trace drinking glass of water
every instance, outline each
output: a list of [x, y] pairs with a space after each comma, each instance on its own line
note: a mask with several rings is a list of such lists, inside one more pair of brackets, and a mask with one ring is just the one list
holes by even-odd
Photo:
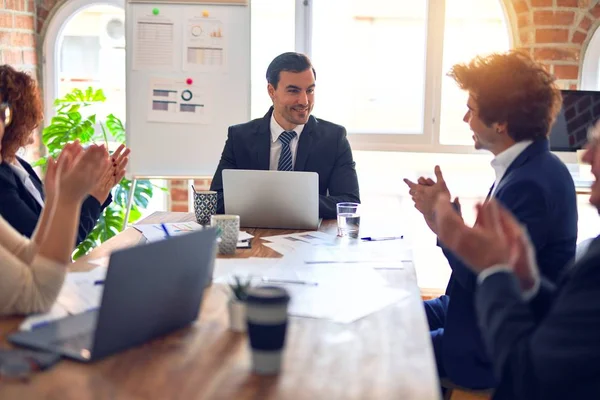
[[338, 232], [338, 236], [343, 237], [358, 238], [360, 222], [360, 203], [343, 202], [337, 204], [337, 214]]

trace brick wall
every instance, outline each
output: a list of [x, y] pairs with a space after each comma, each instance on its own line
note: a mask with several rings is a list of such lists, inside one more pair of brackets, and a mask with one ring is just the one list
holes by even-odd
[[[0, 0], [3, 7], [0, 11], [0, 62], [3, 64], [9, 64], [19, 70], [26, 71], [37, 79], [36, 35], [35, 28], [35, 6], [33, 0]], [[28, 150], [24, 157], [31, 159], [36, 159], [39, 155], [39, 146], [34, 143]]]
[[35, 77], [37, 61], [35, 46], [35, 13], [34, 2], [31, 0], [1, 0], [3, 3], [3, 8], [0, 12], [0, 39], [1, 61], [4, 64], [9, 64], [19, 69], [31, 72]]
[[597, 0], [508, 0], [508, 5], [513, 7], [516, 20], [511, 22], [516, 25], [518, 36], [515, 40], [515, 45], [521, 48], [528, 49], [533, 57], [549, 66], [549, 70], [559, 79], [559, 84], [564, 88], [577, 88], [581, 62], [586, 45], [598, 25], [596, 21], [600, 14], [600, 5]]
[[569, 145], [572, 146], [576, 145], [580, 148], [582, 144], [586, 142], [589, 121], [596, 121], [600, 116], [600, 100], [595, 96], [579, 96], [575, 94], [571, 94], [564, 98], [564, 108], [565, 112], [564, 116], [567, 127], [567, 132], [569, 132]]

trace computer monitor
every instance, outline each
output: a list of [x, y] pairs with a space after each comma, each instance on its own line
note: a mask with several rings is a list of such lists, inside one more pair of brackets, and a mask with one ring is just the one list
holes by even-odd
[[587, 141], [587, 134], [588, 128], [596, 122], [600, 117], [600, 91], [561, 90], [563, 102], [560, 112], [550, 132], [549, 138], [551, 150], [558, 152], [574, 152], [583, 148]]

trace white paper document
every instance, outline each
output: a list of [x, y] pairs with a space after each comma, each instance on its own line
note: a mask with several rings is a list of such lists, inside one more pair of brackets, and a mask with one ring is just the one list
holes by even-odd
[[19, 329], [22, 330], [29, 330], [37, 328], [42, 326], [52, 321], [60, 319], [65, 317], [69, 315], [69, 314], [65, 308], [59, 304], [55, 303], [49, 312], [40, 314], [33, 314], [28, 317], [20, 324]]
[[355, 290], [344, 289], [343, 287], [335, 288], [323, 286], [305, 286], [288, 284], [283, 286], [287, 289], [291, 297], [288, 312], [290, 316], [327, 319], [340, 323], [350, 323], [369, 315], [399, 301], [410, 294], [407, 291], [395, 288], [385, 287], [366, 289], [355, 288]]
[[[140, 231], [149, 242], [159, 241], [165, 239], [167, 235], [162, 227], [162, 224], [137, 224], [133, 226], [136, 230]], [[180, 223], [166, 223], [164, 224], [170, 236], [174, 236], [183, 234], [202, 229], [202, 225], [195, 222], [182, 222]]]
[[407, 245], [396, 242], [358, 242], [355, 244], [349, 245], [327, 246], [313, 246], [309, 248], [303, 248], [301, 254], [297, 254], [307, 263], [341, 263], [388, 262], [395, 262], [400, 263], [404, 261], [412, 261], [412, 249]]
[[187, 20], [184, 25], [183, 40], [184, 40], [183, 57], [183, 69], [197, 71], [215, 71], [224, 70], [226, 65], [227, 53], [227, 34], [225, 24], [219, 19], [208, 16], [195, 16]]
[[288, 269], [281, 265], [282, 258], [256, 258], [234, 259], [218, 259], [215, 260], [215, 268], [213, 274], [213, 282], [227, 284], [233, 282], [233, 277], [238, 276], [244, 279], [252, 278], [253, 284], [263, 284], [263, 279], [292, 280], [297, 280], [298, 276], [294, 269]]
[[107, 271], [107, 267], [99, 267], [87, 272], [71, 272], [66, 275], [65, 280], [56, 301], [51, 310], [47, 313], [33, 315], [29, 317], [20, 325], [20, 329], [27, 330], [37, 327], [54, 320], [95, 309], [100, 306], [104, 285], [99, 283], [104, 281]]
[[[209, 124], [212, 120], [213, 97], [206, 78], [194, 77], [194, 78], [183, 76], [177, 79], [165, 78], [151, 78], [149, 83], [148, 100], [148, 113], [147, 120], [155, 122]], [[169, 133], [168, 126], [165, 130], [165, 134]]]
[[175, 19], [167, 14], [167, 10], [157, 15], [152, 14], [152, 7], [143, 8], [138, 10], [134, 7], [134, 23], [133, 42], [129, 48], [133, 49], [133, 70], [162, 70], [173, 71], [175, 67], [175, 55], [174, 51], [177, 45], [175, 35]]
[[300, 247], [304, 245], [335, 245], [336, 240], [336, 236], [329, 235], [319, 231], [313, 231], [309, 232], [304, 232], [264, 237], [262, 239], [270, 242], [284, 244], [294, 247]]

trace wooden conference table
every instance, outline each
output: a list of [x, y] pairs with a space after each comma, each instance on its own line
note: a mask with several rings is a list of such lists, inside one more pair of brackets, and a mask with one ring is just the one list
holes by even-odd
[[[411, 294], [398, 302], [351, 324], [339, 324], [326, 320], [291, 317], [288, 327], [283, 369], [278, 376], [265, 377], [252, 374], [249, 348], [246, 335], [228, 330], [227, 296], [217, 285], [211, 286], [206, 292], [199, 319], [194, 325], [143, 345], [88, 365], [64, 360], [48, 371], [36, 374], [26, 382], [0, 381], [0, 399], [288, 399], [439, 399], [438, 382], [426, 321], [412, 264], [405, 263], [405, 269], [382, 271], [392, 285], [406, 289]], [[91, 259], [107, 255], [114, 250], [137, 244], [142, 235], [134, 228], [128, 228], [96, 249], [86, 258]], [[255, 236], [251, 249], [238, 250], [235, 257], [281, 257], [278, 253], [260, 244], [260, 237], [293, 232], [280, 230], [244, 229]], [[151, 223], [193, 221], [193, 214], [157, 212], [143, 222]], [[3, 347], [8, 346], [5, 336], [17, 328], [22, 318], [10, 318], [0, 321], [0, 340]], [[335, 221], [324, 221], [320, 230], [335, 233]], [[79, 260], [73, 268], [88, 268], [84, 260]]]

